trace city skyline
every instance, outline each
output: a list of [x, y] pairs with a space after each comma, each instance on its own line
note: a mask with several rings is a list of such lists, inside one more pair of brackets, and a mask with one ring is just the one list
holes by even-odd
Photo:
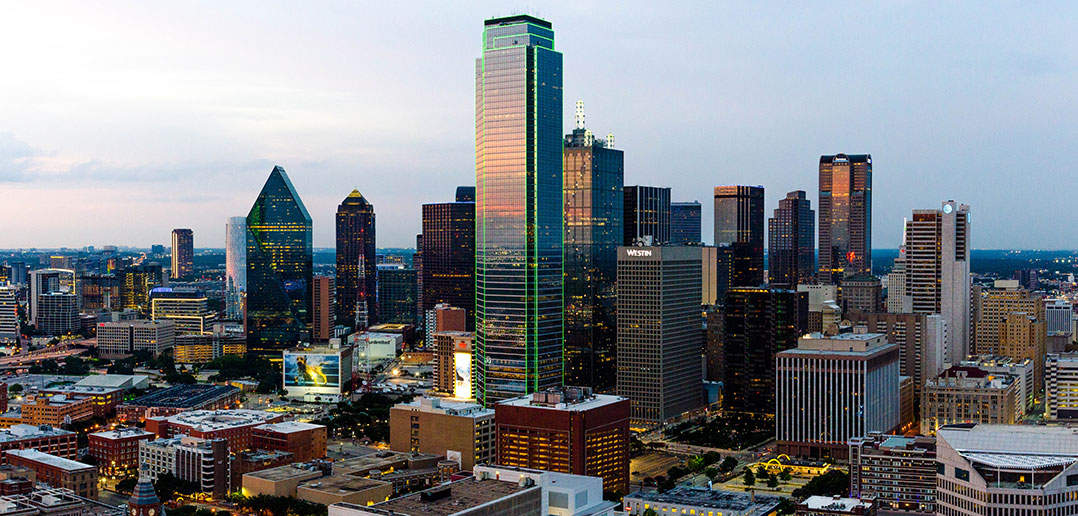
[[[34, 50], [17, 54], [11, 67], [27, 77], [0, 87], [11, 104], [0, 104], [0, 184], [16, 198], [2, 212], [12, 219], [33, 208], [43, 191], [64, 198], [69, 208], [126, 224], [78, 227], [59, 214], [44, 215], [0, 235], [0, 248], [163, 244], [174, 227], [191, 227], [204, 247], [223, 247], [222, 221], [248, 207], [258, 193], [250, 185], [277, 163], [288, 170], [312, 212], [316, 247], [332, 246], [334, 209], [341, 196], [357, 187], [384, 211], [379, 232], [386, 247], [411, 247], [420, 227], [419, 204], [443, 200], [445, 191], [472, 178], [472, 78], [468, 72], [478, 19], [510, 12], [492, 4], [466, 9], [430, 4], [361, 8], [340, 4], [315, 12], [275, 5], [260, 10], [233, 4], [203, 21], [198, 9], [143, 5], [94, 9], [71, 3], [61, 10], [33, 5], [12, 6], [1, 42]], [[978, 212], [978, 224], [995, 229], [978, 237], [977, 248], [1066, 248], [1078, 231], [1029, 209], [1001, 185], [1020, 180], [1039, 195], [1040, 206], [1063, 205], [1066, 189], [1052, 187], [1065, 179], [1075, 130], [1066, 122], [1078, 107], [1068, 94], [1075, 43], [1065, 34], [1067, 14], [1012, 6], [974, 15], [957, 5], [937, 10], [927, 23], [920, 9], [842, 4], [791, 11], [789, 19], [773, 16], [762, 6], [709, 6], [687, 19], [681, 10], [645, 5], [625, 9], [559, 4], [537, 13], [561, 26], [566, 38], [565, 120], [577, 98], [587, 102], [599, 135], [611, 131], [627, 154], [625, 183], [671, 186], [673, 201], [701, 201], [718, 184], [762, 184], [767, 188], [766, 211], [787, 191], [805, 189], [816, 206], [816, 162], [821, 154], [871, 152], [876, 161], [873, 231], [877, 248], [898, 247], [902, 218], [913, 208], [951, 199], [997, 208]], [[386, 48], [387, 19], [408, 18], [422, 38]], [[979, 34], [1005, 22], [1015, 37], [984, 41]], [[814, 30], [837, 19], [859, 19], [842, 31]], [[711, 210], [704, 207], [702, 235], [711, 236]], [[588, 56], [599, 46], [610, 56], [595, 64]], [[701, 65], [694, 54], [720, 56]], [[667, 48], [699, 48], [673, 56]], [[422, 78], [440, 76], [437, 89]], [[181, 32], [198, 25], [196, 39]], [[847, 123], [833, 123], [837, 112]]]

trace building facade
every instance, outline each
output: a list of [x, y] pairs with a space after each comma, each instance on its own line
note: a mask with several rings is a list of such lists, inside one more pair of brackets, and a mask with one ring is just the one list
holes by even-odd
[[448, 460], [456, 460], [462, 470], [469, 470], [478, 464], [494, 464], [496, 459], [495, 436], [495, 411], [470, 402], [424, 397], [407, 403], [399, 403], [390, 410], [390, 449], [400, 452], [415, 452], [446, 456]]
[[805, 192], [799, 190], [787, 193], [786, 198], [780, 200], [779, 205], [768, 222], [768, 284], [774, 288], [793, 289], [798, 285], [812, 283], [815, 271], [815, 214]]
[[849, 441], [850, 496], [861, 498], [872, 498], [876, 500], [881, 511], [901, 514], [935, 516], [936, 480], [936, 440], [931, 437], [911, 437], [874, 433], [863, 437], [855, 437]]
[[926, 380], [921, 394], [920, 413], [921, 435], [934, 435], [938, 429], [947, 425], [971, 423], [1015, 424], [1024, 412], [1018, 394], [1019, 383], [1015, 377], [1008, 375], [991, 375], [980, 368], [953, 366], [936, 378]]
[[[475, 331], [475, 249], [476, 207], [473, 188], [467, 196], [458, 195], [455, 202], [424, 204], [422, 208], [422, 239], [419, 247], [422, 258], [422, 265], [419, 275], [421, 307], [421, 313], [424, 317], [438, 305], [446, 303], [465, 311], [466, 325], [461, 331]], [[428, 327], [428, 335], [432, 333]]]
[[662, 187], [638, 185], [630, 185], [623, 188], [623, 235], [622, 244], [626, 246], [635, 245], [639, 242], [648, 245], [661, 245], [669, 242], [671, 225], [671, 189], [667, 187]]
[[417, 270], [400, 266], [378, 266], [378, 297], [379, 319], [380, 323], [395, 324], [418, 324], [419, 320], [417, 312], [418, 293]]
[[359, 331], [378, 323], [375, 216], [374, 207], [358, 190], [353, 190], [342, 202], [338, 208], [336, 218], [337, 267], [336, 277], [338, 322]]
[[1073, 353], [1049, 354], [1046, 359], [1045, 376], [1045, 418], [1051, 420], [1078, 420], [1078, 353]]
[[193, 231], [190, 229], [173, 229], [172, 234], [171, 261], [171, 279], [187, 278], [193, 274], [193, 259], [194, 255], [193, 240]]
[[689, 202], [671, 202], [671, 235], [670, 244], [675, 245], [702, 244], [701, 225], [701, 204], [697, 201]]
[[872, 256], [871, 224], [872, 212], [872, 165], [871, 154], [855, 155], [838, 154], [821, 156], [819, 164], [819, 282], [827, 284], [839, 284], [844, 277], [857, 274], [871, 274]]
[[175, 289], [168, 287], [157, 287], [151, 290], [150, 296], [151, 320], [169, 320], [175, 323], [175, 334], [211, 334], [214, 314], [208, 309], [208, 298], [201, 292], [191, 289]]
[[226, 299], [226, 319], [234, 321], [245, 321], [246, 263], [247, 242], [246, 237], [246, 217], [229, 217], [226, 226], [225, 235], [226, 269], [225, 285]]
[[319, 342], [326, 342], [333, 337], [332, 331], [336, 321], [335, 286], [335, 278], [326, 276], [314, 275], [312, 285], [312, 307], [313, 311], [312, 340]]
[[714, 191], [714, 242], [716, 246], [729, 245], [732, 252], [730, 287], [756, 287], [764, 285], [764, 188], [760, 186], [739, 186], [715, 186]]

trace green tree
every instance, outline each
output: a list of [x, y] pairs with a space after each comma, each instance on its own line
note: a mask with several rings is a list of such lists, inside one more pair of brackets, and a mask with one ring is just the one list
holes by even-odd
[[792, 473], [791, 468], [786, 467], [782, 469], [779, 475], [780, 479], [784, 482], [789, 482], [792, 478]]
[[756, 481], [755, 476], [750, 468], [745, 468], [744, 473], [743, 481], [746, 486], [753, 486]]
[[817, 495], [822, 496], [827, 496], [844, 495], [848, 492], [849, 484], [849, 476], [846, 472], [839, 470], [830, 470], [830, 471], [812, 478], [806, 485], [793, 491], [794, 496], [800, 498]]
[[688, 459], [686, 465], [689, 470], [693, 472], [698, 472], [702, 470], [705, 466], [703, 457], [697, 455]]
[[14, 384], [10, 386], [8, 390], [9, 394], [17, 394], [22, 392], [24, 387], [20, 384]]
[[730, 456], [725, 457], [720, 465], [720, 469], [723, 473], [727, 473], [731, 472], [736, 468], [738, 464], [738, 460]]
[[658, 516], [656, 512], [653, 508], [648, 508], [643, 512], [643, 516]]
[[766, 483], [769, 488], [774, 489], [778, 487], [779, 485], [779, 481], [777, 477], [769, 475], [767, 479]]
[[707, 476], [710, 480], [714, 481], [719, 474], [719, 470], [714, 467], [708, 467], [705, 471], [705, 476]]
[[127, 478], [118, 482], [116, 487], [118, 492], [125, 493], [131, 493], [137, 484], [138, 480], [132, 477], [133, 478]]

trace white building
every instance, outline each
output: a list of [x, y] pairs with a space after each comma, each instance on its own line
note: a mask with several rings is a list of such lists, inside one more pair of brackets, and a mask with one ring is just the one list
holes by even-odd
[[38, 325], [39, 307], [39, 296], [55, 292], [75, 295], [76, 291], [75, 284], [75, 274], [73, 270], [65, 269], [39, 269], [30, 272], [29, 276], [30, 290], [29, 296], [30, 314], [30, 322], [34, 325]]
[[369, 361], [390, 360], [396, 357], [403, 349], [404, 338], [402, 334], [370, 332], [357, 332], [347, 337], [349, 345], [354, 346], [355, 351], [354, 358], [357, 370], [365, 370], [364, 364]]
[[1046, 405], [1045, 410], [1047, 419], [1054, 420], [1071, 420], [1078, 419], [1078, 353], [1063, 353], [1061, 354], [1049, 354], [1046, 359], [1045, 380]]
[[749, 493], [715, 490], [704, 487], [678, 487], [665, 493], [651, 492], [636, 492], [624, 497], [625, 515], [630, 516], [642, 516], [649, 508], [659, 515], [731, 516], [770, 516], [774, 514], [780, 502], [779, 497], [753, 495]]
[[1071, 428], [1052, 426], [969, 424], [939, 428], [937, 432], [937, 513], [952, 516], [1011, 515], [1078, 515], [1078, 434]]
[[1073, 304], [1064, 299], [1045, 299], [1046, 332], [1048, 336], [1067, 335], [1072, 335], [1073, 331], [1072, 327], [1074, 316]]
[[16, 290], [13, 288], [0, 288], [0, 345], [16, 343], [19, 332], [19, 324], [17, 311], [18, 307], [16, 296]]
[[129, 321], [98, 323], [97, 334], [99, 353], [107, 358], [130, 354], [136, 351], [143, 350], [149, 351], [155, 356], [163, 351], [174, 347], [175, 331], [175, 323], [170, 320], [147, 321], [143, 320]]

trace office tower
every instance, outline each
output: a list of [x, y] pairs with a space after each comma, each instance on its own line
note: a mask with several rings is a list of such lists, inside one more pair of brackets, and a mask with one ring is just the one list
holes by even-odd
[[[907, 291], [906, 258], [905, 243], [899, 249], [899, 254], [894, 261], [891, 272], [887, 274], [887, 287], [886, 310], [890, 313], [912, 313], [913, 309], [912, 298]], [[905, 223], [903, 226], [903, 233], [905, 233]]]
[[723, 273], [721, 266], [720, 259], [721, 253], [719, 248], [713, 246], [693, 245], [693, 247], [699, 250], [701, 263], [701, 291], [702, 289], [701, 305], [708, 307], [716, 306], [721, 304], [721, 299], [719, 296], [720, 285], [723, 284], [724, 279], [720, 277]]
[[417, 245], [422, 259], [422, 265], [417, 275], [417, 281], [420, 285], [421, 313], [423, 317], [437, 305], [447, 303], [466, 311], [467, 321], [466, 329], [470, 331], [475, 328], [475, 215], [474, 188], [458, 187], [456, 202], [424, 204], [422, 208], [422, 237]]
[[1074, 341], [1074, 332], [1073, 328], [1074, 312], [1072, 304], [1064, 299], [1045, 299], [1045, 317], [1047, 338], [1046, 347], [1048, 353], [1059, 353], [1065, 351], [1066, 347]]
[[721, 306], [706, 312], [705, 317], [705, 346], [704, 350], [705, 368], [704, 379], [708, 382], [722, 382], [724, 378], [723, 365], [723, 322], [724, 314]]
[[730, 287], [758, 287], [764, 283], [764, 188], [760, 186], [738, 186], [715, 186], [714, 191], [714, 242], [716, 246], [726, 244], [731, 247], [732, 257]]
[[17, 344], [20, 331], [18, 314], [17, 289], [14, 287], [4, 287], [0, 289], [0, 345], [6, 345]]
[[23, 262], [12, 261], [10, 264], [10, 272], [9, 283], [13, 285], [26, 285], [28, 282], [28, 266]]
[[941, 515], [964, 516], [993, 515], [1078, 515], [1078, 485], [1072, 480], [1078, 458], [1078, 437], [1072, 428], [1047, 426], [1025, 426], [978, 424], [951, 427], [940, 430], [937, 437], [937, 480], [936, 513]]
[[598, 477], [603, 479], [603, 490], [607, 492], [628, 493], [629, 475], [630, 401], [618, 396], [595, 394], [587, 387], [560, 387], [502, 401], [495, 405], [497, 461], [500, 466], [528, 468]]
[[275, 165], [247, 218], [247, 317], [248, 351], [266, 357], [279, 358], [282, 351], [308, 339], [311, 325], [312, 239], [311, 218], [283, 168]]
[[565, 368], [565, 383], [591, 387], [600, 392], [610, 391], [615, 387], [616, 299], [617, 249], [622, 240], [624, 156], [622, 151], [611, 148], [606, 140], [595, 138], [584, 126], [583, 102], [577, 101], [577, 128], [565, 137], [564, 160], [564, 204], [565, 232], [564, 236]]
[[128, 309], [140, 311], [149, 311], [149, 296], [152, 289], [163, 284], [163, 268], [157, 264], [150, 264], [124, 267], [117, 275], [119, 282], [121, 301], [120, 309]]
[[148, 351], [155, 356], [166, 350], [174, 347], [176, 332], [175, 321], [163, 319], [154, 321], [139, 320], [99, 323], [97, 328], [98, 348], [102, 358], [119, 358], [141, 350]]
[[946, 323], [939, 314], [885, 313], [851, 312], [845, 316], [856, 328], [862, 328], [869, 333], [882, 333], [887, 335], [887, 341], [898, 346], [899, 352], [900, 374], [913, 378], [915, 394], [919, 398], [921, 389], [926, 379], [935, 378], [944, 368], [944, 352], [946, 345]]
[[819, 282], [827, 284], [839, 284], [844, 277], [859, 274], [872, 274], [872, 246], [871, 233], [872, 211], [872, 166], [871, 155], [852, 155], [838, 154], [821, 156], [819, 166]]
[[702, 243], [701, 228], [701, 204], [697, 201], [689, 202], [671, 202], [671, 220], [670, 243], [676, 245], [698, 244]]
[[911, 296], [913, 313], [940, 313], [946, 321], [949, 338], [947, 355], [949, 363], [957, 363], [969, 353], [970, 303], [971, 296], [969, 259], [970, 239], [969, 206], [946, 200], [940, 210], [914, 210], [912, 220], [907, 221], [905, 230], [906, 260], [906, 293]]
[[416, 313], [417, 283], [417, 271], [399, 266], [378, 266], [377, 286], [379, 315], [378, 320], [382, 323], [405, 324], [418, 324], [418, 317]]
[[312, 292], [313, 296], [312, 303], [313, 314], [312, 341], [326, 342], [333, 337], [333, 328], [335, 324], [335, 279], [327, 276], [315, 275], [312, 279]]
[[562, 76], [562, 56], [553, 47], [554, 32], [550, 23], [526, 14], [485, 20], [483, 54], [476, 62], [476, 328], [477, 400], [486, 407], [500, 400], [561, 385], [563, 374], [563, 321]]
[[618, 353], [616, 382], [618, 395], [630, 399], [633, 425], [657, 425], [703, 406], [701, 360], [702, 338], [700, 314], [701, 282], [700, 252], [698, 248], [684, 246], [622, 247], [618, 249], [617, 342]]
[[79, 307], [85, 313], [91, 313], [118, 308], [121, 302], [119, 280], [112, 274], [82, 274], [76, 277], [76, 283], [79, 300]]
[[1019, 406], [1019, 412], [1015, 419], [1022, 419], [1026, 413], [1032, 412], [1044, 384], [1036, 382], [1037, 366], [1031, 358], [1017, 359], [995, 355], [973, 355], [958, 364], [958, 366], [976, 368], [989, 374], [1014, 377], [1017, 385], [1016, 396]]
[[724, 305], [722, 352], [723, 356], [724, 410], [746, 412], [773, 413], [775, 405], [775, 355], [779, 352], [796, 347], [798, 339], [806, 329], [808, 314], [808, 293], [758, 287], [731, 289], [727, 292]]
[[430, 397], [422, 397], [409, 402], [398, 403], [390, 409], [389, 422], [389, 444], [391, 450], [401, 452], [415, 452], [443, 456], [459, 455], [459, 465], [463, 471], [470, 471], [478, 464], [496, 464], [495, 447], [495, 411], [473, 403]]
[[36, 327], [38, 333], [57, 336], [73, 332], [79, 330], [79, 313], [77, 309], [77, 300], [76, 295], [57, 291], [53, 291], [46, 294], [41, 294], [37, 298], [38, 317]]
[[226, 296], [226, 319], [242, 321], [244, 312], [244, 295], [246, 291], [246, 254], [247, 250], [246, 233], [246, 217], [229, 217], [226, 224], [225, 237], [226, 265], [225, 290]]
[[970, 423], [991, 423], [1012, 425], [1019, 421], [1025, 413], [1025, 405], [1020, 398], [1018, 377], [1005, 374], [991, 373], [977, 367], [963, 366], [952, 366], [936, 378], [927, 379], [922, 390], [920, 408], [920, 431], [922, 435], [934, 435], [938, 429], [947, 425]]
[[30, 290], [29, 294], [30, 324], [37, 326], [40, 309], [39, 301], [40, 296], [55, 292], [75, 294], [75, 272], [67, 269], [39, 269], [30, 272], [29, 277]]
[[1018, 281], [1020, 285], [1029, 290], [1033, 291], [1038, 290], [1040, 286], [1039, 281], [1039, 271], [1036, 269], [1021, 269], [1013, 272], [1012, 278]]
[[812, 283], [815, 267], [815, 214], [805, 192], [799, 190], [788, 193], [785, 199], [781, 199], [778, 207], [768, 222], [768, 284], [773, 287], [791, 289], [800, 284]]
[[1069, 353], [1049, 354], [1046, 359], [1045, 380], [1045, 413], [1046, 419], [1071, 421], [1078, 420], [1078, 353]]
[[175, 324], [175, 331], [177, 335], [188, 334], [212, 334], [212, 326], [213, 316], [208, 307], [208, 299], [203, 293], [193, 289], [175, 289], [167, 287], [157, 287], [150, 292], [151, 320], [172, 320]]
[[336, 216], [336, 262], [337, 322], [359, 332], [376, 323], [378, 318], [377, 291], [375, 214], [373, 205], [355, 188], [339, 205]]
[[1034, 377], [1035, 385], [1043, 385], [1046, 350], [1046, 339], [1045, 322], [1029, 313], [1009, 313], [1001, 325], [1000, 336], [999, 355], [1017, 360], [1031, 359], [1034, 364]]
[[851, 439], [849, 445], [850, 495], [859, 498], [875, 498], [882, 511], [892, 511], [896, 514], [935, 516], [936, 480], [937, 467], [936, 458], [936, 442], [934, 438], [921, 436], [911, 437], [878, 433]]
[[879, 278], [865, 274], [856, 274], [858, 275], [847, 276], [841, 280], [841, 305], [844, 312], [856, 311], [861, 312], [878, 312], [882, 307], [882, 284]]
[[171, 279], [176, 279], [189, 277], [193, 272], [193, 231], [190, 229], [174, 229], [172, 233]]
[[977, 346], [975, 350], [976, 354], [1001, 354], [1001, 343], [1004, 339], [1004, 324], [1011, 313], [1026, 313], [1040, 320], [1045, 320], [1045, 306], [1042, 294], [1034, 293], [1020, 286], [1017, 280], [997, 280], [992, 288], [982, 290], [978, 315], [974, 326]]
[[899, 366], [898, 346], [888, 343], [883, 333], [845, 333], [829, 336], [814, 332], [799, 339], [797, 348], [776, 353], [776, 402], [777, 453], [791, 456], [843, 461], [848, 458], [848, 442], [851, 438], [868, 435], [872, 432], [892, 432], [900, 427]]
[[635, 185], [623, 187], [623, 245], [630, 246], [635, 244], [639, 238], [644, 245], [661, 245], [669, 242], [671, 225], [671, 206], [670, 197], [671, 189], [667, 187], [660, 187]]

